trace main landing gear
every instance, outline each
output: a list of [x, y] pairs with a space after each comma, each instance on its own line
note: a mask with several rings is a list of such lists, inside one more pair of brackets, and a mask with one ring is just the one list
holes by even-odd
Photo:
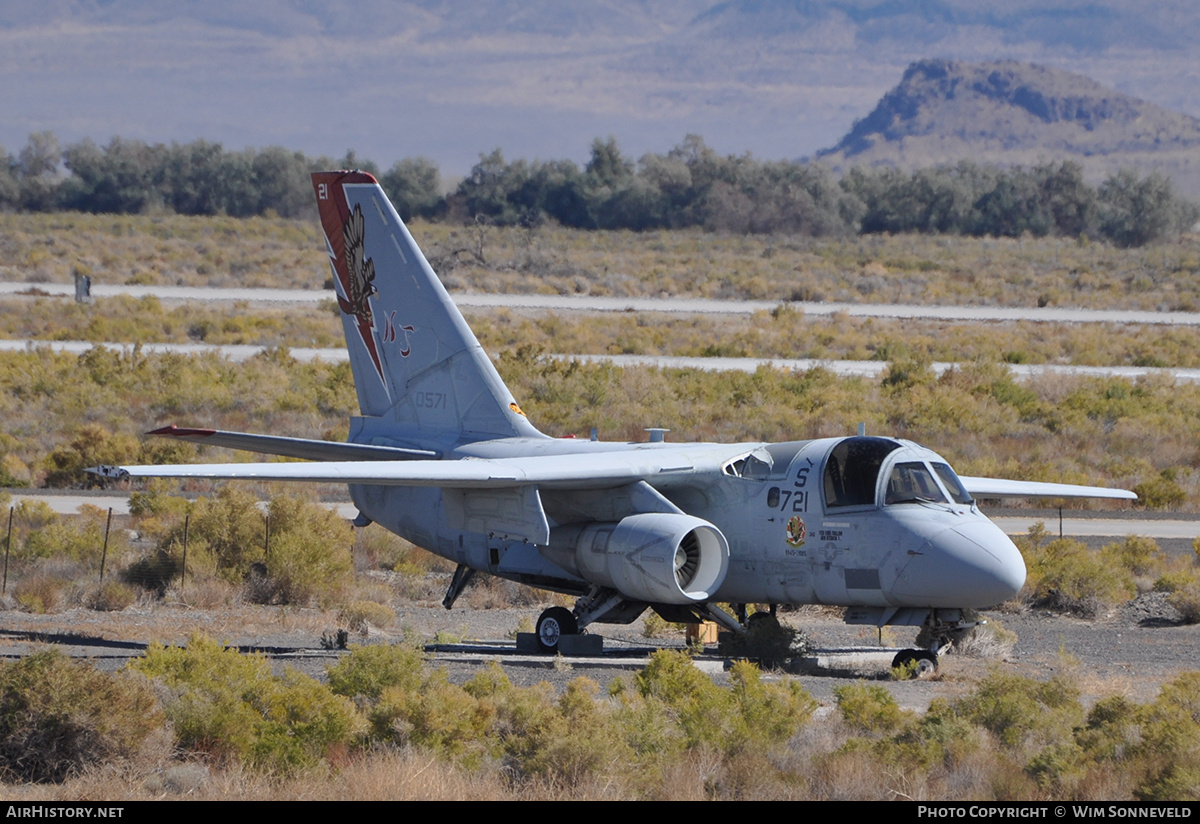
[[545, 610], [540, 616], [536, 624], [536, 634], [539, 648], [544, 652], [551, 653], [557, 652], [560, 640], [564, 636], [578, 634], [579, 630], [577, 620], [570, 610], [562, 607], [552, 607]]

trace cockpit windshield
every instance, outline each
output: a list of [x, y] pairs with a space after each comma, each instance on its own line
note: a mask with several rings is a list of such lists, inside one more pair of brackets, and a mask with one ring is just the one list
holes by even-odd
[[889, 439], [870, 437], [851, 437], [843, 440], [834, 447], [827, 458], [824, 474], [824, 494], [827, 508], [874, 505], [878, 478], [883, 462], [890, 453], [900, 448], [901, 444]]
[[973, 500], [954, 471], [948, 464], [935, 462], [932, 465], [943, 485], [950, 494], [955, 503], [966, 505], [972, 504]]
[[928, 466], [920, 461], [895, 463], [888, 478], [884, 502], [889, 505], [907, 503], [948, 503], [946, 496], [936, 482]]

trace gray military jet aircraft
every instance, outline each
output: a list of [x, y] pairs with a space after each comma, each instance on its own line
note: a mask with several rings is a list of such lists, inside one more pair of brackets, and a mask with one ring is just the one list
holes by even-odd
[[[735, 631], [745, 627], [748, 603], [840, 605], [853, 624], [926, 626], [934, 639], [934, 649], [905, 651], [896, 659], [930, 667], [952, 631], [972, 625], [965, 611], [997, 605], [1018, 593], [1027, 575], [1022, 557], [1008, 537], [979, 511], [972, 496], [1136, 498], [1130, 492], [1092, 487], [959, 477], [939, 454], [909, 440], [860, 436], [769, 444], [670, 444], [654, 429], [648, 442], [622, 443], [549, 438], [528, 421], [375, 179], [362, 171], [314, 173], [313, 179], [362, 415], [352, 419], [348, 444], [173, 426], [150, 433], [310, 461], [96, 468], [110, 477], [186, 477], [347, 483], [362, 525], [373, 522], [459, 565], [443, 604], [450, 608], [475, 570], [578, 597], [573, 609], [548, 608], [537, 621], [538, 642], [546, 650], [593, 623], [631, 623], [649, 607], [669, 621], [714, 620]], [[717, 606], [718, 602], [734, 604], [737, 618]]]

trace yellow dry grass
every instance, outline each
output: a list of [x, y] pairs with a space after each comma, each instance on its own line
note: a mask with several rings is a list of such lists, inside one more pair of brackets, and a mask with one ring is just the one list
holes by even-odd
[[[1200, 307], [1200, 258], [1193, 235], [1127, 251], [1088, 241], [1057, 238], [994, 239], [912, 235], [825, 239], [779, 236], [737, 236], [689, 231], [582, 231], [546, 225], [538, 228], [467, 226], [417, 221], [410, 228], [451, 291], [743, 298], [767, 300], [822, 300], [1023, 306], [1046, 305], [1139, 309], [1192, 309]], [[24, 282], [69, 281], [75, 272], [91, 275], [95, 283], [146, 283], [205, 286], [244, 286], [317, 289], [330, 277], [316, 220], [166, 216], [58, 214], [0, 214], [0, 279]]]

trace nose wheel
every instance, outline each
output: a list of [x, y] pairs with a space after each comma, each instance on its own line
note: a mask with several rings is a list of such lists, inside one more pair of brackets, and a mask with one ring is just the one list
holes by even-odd
[[936, 673], [938, 666], [938, 659], [935, 653], [926, 650], [906, 649], [896, 654], [892, 662], [892, 669], [907, 668], [912, 662], [916, 662], [915, 677], [920, 679], [929, 677]]
[[552, 607], [544, 611], [540, 616], [536, 624], [536, 633], [539, 647], [543, 652], [552, 653], [557, 651], [562, 636], [578, 634], [578, 626], [575, 616], [568, 610], [562, 607]]

